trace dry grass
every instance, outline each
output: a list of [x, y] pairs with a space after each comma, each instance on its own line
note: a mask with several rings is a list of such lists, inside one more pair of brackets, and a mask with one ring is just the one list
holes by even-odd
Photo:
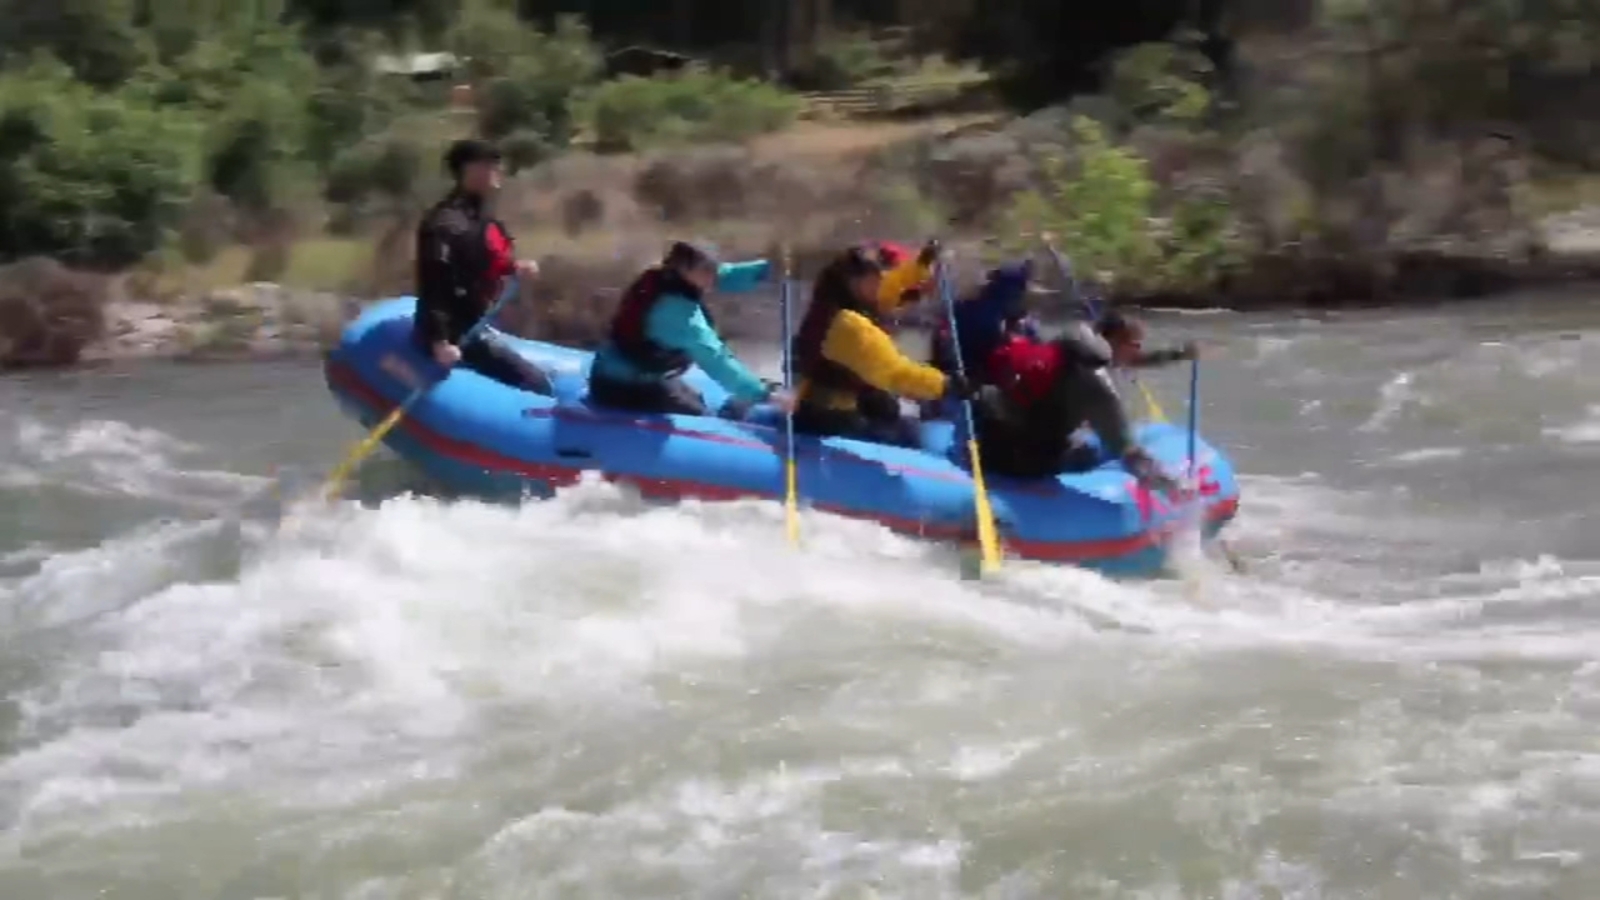
[[819, 158], [833, 160], [866, 157], [898, 144], [966, 129], [985, 124], [997, 125], [1005, 120], [1001, 114], [984, 113], [936, 117], [920, 121], [835, 123], [805, 122], [781, 133], [761, 137], [751, 143], [751, 151], [757, 158], [771, 162], [805, 162]]
[[[373, 264], [373, 244], [371, 239], [318, 236], [295, 241], [289, 248], [289, 256], [283, 271], [269, 279], [287, 287], [307, 290], [335, 292], [357, 290], [367, 281]], [[258, 279], [250, 277], [257, 266], [257, 249], [245, 246], [229, 246], [222, 249], [206, 263], [174, 266], [152, 263], [138, 283], [148, 299], [157, 300], [197, 296], [238, 286]]]

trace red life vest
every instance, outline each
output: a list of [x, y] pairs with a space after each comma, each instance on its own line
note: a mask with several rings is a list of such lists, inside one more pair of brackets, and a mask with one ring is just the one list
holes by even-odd
[[1009, 399], [1025, 407], [1044, 397], [1055, 381], [1064, 362], [1062, 348], [1055, 342], [1043, 343], [1018, 335], [1009, 336], [987, 359], [988, 373], [993, 383], [1003, 391]]
[[484, 278], [486, 301], [492, 303], [497, 297], [505, 279], [515, 271], [516, 265], [514, 242], [504, 227], [498, 221], [490, 220], [484, 225], [483, 242], [485, 255]]
[[642, 273], [624, 293], [611, 322], [610, 337], [617, 350], [643, 373], [666, 377], [679, 375], [692, 365], [692, 361], [686, 353], [664, 347], [649, 339], [646, 328], [649, 314], [659, 300], [669, 292], [694, 301], [709, 324], [715, 327], [710, 311], [702, 304], [699, 292], [678, 277], [669, 275], [659, 266], [653, 266]]

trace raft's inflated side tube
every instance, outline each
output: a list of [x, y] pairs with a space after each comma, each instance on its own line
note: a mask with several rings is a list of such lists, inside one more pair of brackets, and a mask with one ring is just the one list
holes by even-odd
[[[544, 495], [592, 470], [635, 485], [648, 496], [720, 499], [759, 496], [781, 500], [784, 482], [781, 417], [771, 408], [757, 408], [746, 422], [704, 417], [635, 414], [590, 406], [585, 395], [590, 352], [497, 335], [552, 374], [558, 396], [551, 398], [512, 389], [468, 370], [454, 372], [425, 396], [386, 442], [394, 451], [452, 491], [494, 497], [521, 494]], [[1191, 512], [1141, 488], [1118, 464], [1109, 463], [1093, 471], [1033, 482], [990, 477], [991, 500], [1009, 554], [1028, 558], [1069, 562], [1119, 574], [1148, 574], [1162, 568], [1164, 537]], [[924, 423], [922, 451], [844, 439], [797, 437], [796, 451], [801, 500], [819, 509], [881, 522], [899, 531], [946, 540], [972, 538], [972, 480], [962, 466], [960, 437], [949, 422]], [[409, 343], [414, 299], [407, 297], [375, 303], [349, 324], [326, 362], [327, 383], [343, 407], [364, 424], [374, 424], [421, 380], [438, 377], [439, 368]], [[1239, 495], [1229, 460], [1200, 440], [1197, 445], [1207, 532], [1212, 534], [1235, 514]], [[1137, 437], [1152, 455], [1174, 472], [1186, 471], [1187, 432], [1166, 424], [1143, 424]], [[685, 377], [717, 409], [727, 393], [694, 368]]]

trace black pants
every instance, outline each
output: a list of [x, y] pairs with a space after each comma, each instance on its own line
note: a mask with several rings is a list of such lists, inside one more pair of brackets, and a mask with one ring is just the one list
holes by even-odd
[[547, 374], [539, 367], [508, 346], [489, 338], [480, 338], [461, 347], [461, 360], [460, 365], [507, 386], [547, 396], [554, 396], [553, 384]]
[[1073, 444], [1069, 433], [1059, 432], [1048, 434], [1032, 433], [987, 422], [975, 410], [982, 462], [986, 473], [1018, 479], [1050, 478], [1063, 473], [1088, 471], [1098, 466], [1103, 459], [1097, 447]]
[[[1099, 465], [1104, 458], [1119, 458], [1133, 446], [1129, 427], [1118, 397], [1092, 369], [1069, 365], [1060, 373], [1047, 395], [1023, 409], [1002, 396], [986, 394], [974, 406], [977, 434], [985, 468], [999, 475], [1025, 479], [1050, 477], [1065, 472], [1086, 471]], [[1072, 443], [1071, 434], [1086, 421], [1096, 433], [1104, 450]]]
[[589, 399], [594, 404], [617, 409], [636, 412], [704, 416], [710, 413], [701, 395], [677, 376], [655, 381], [634, 381], [614, 380], [591, 374], [589, 385]]
[[[835, 436], [910, 448], [920, 447], [920, 431], [915, 421], [901, 416], [897, 409], [892, 417], [868, 415], [858, 411], [849, 411], [802, 404], [794, 413], [794, 427], [797, 432], [817, 436]], [[883, 413], [883, 409], [874, 409], [874, 413]]]

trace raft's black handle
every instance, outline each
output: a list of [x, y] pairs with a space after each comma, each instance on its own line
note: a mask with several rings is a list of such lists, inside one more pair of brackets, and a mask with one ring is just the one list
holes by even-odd
[[588, 459], [592, 456], [591, 452], [585, 449], [577, 448], [559, 448], [556, 450], [558, 457], [566, 459]]

